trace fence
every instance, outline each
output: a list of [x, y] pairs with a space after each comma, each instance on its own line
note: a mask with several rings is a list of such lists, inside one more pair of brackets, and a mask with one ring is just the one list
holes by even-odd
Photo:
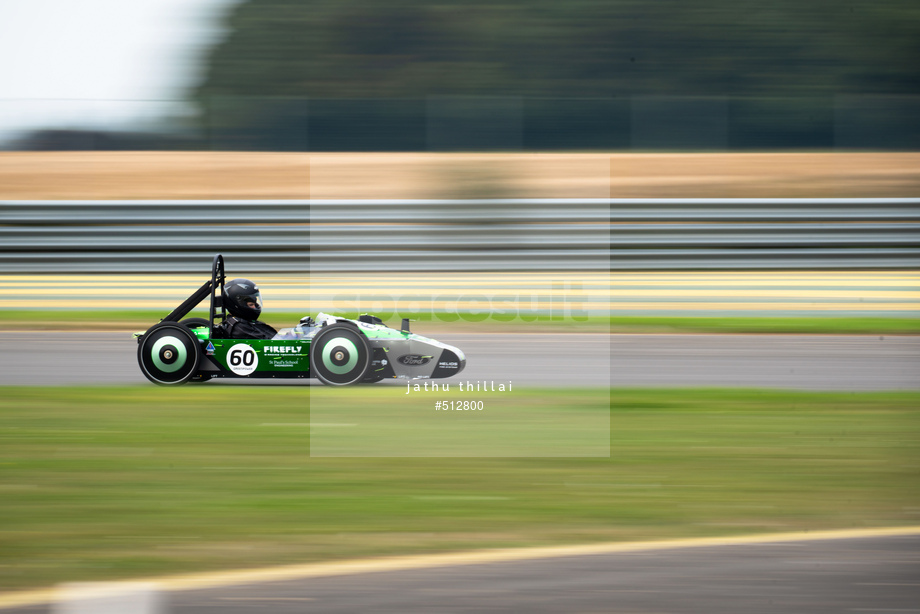
[[152, 201], [0, 201], [0, 270], [7, 273], [163, 273], [200, 272], [217, 252], [224, 253], [236, 269], [254, 272], [435, 271], [834, 269], [920, 269], [920, 199], [498, 199], [401, 201], [373, 200]]

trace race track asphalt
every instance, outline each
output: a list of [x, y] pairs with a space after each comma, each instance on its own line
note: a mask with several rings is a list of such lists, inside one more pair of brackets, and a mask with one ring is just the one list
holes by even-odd
[[[419, 613], [527, 612], [535, 614], [565, 612], [580, 613], [619, 612], [642, 613], [731, 614], [899, 612], [916, 612], [920, 601], [920, 535], [902, 535], [810, 541], [791, 541], [669, 548], [480, 564], [436, 566], [405, 570], [311, 577], [168, 592], [121, 597], [122, 607], [145, 600], [144, 614], [252, 614], [256, 613], [285, 614], [305, 613], [344, 614], [371, 612], [388, 614]], [[89, 612], [90, 602], [63, 601], [54, 606], [45, 604], [1, 610], [13, 614]], [[95, 614], [115, 614], [115, 608], [94, 609]]]
[[[468, 368], [455, 380], [509, 380], [518, 385], [564, 387], [595, 386], [636, 387], [749, 387], [815, 390], [920, 390], [920, 336], [746, 335], [624, 335], [548, 334], [474, 334], [437, 335], [437, 339], [464, 349]], [[147, 384], [136, 363], [136, 344], [129, 333], [107, 332], [22, 332], [0, 332], [0, 385], [65, 385]], [[230, 381], [214, 381], [205, 385], [228, 385]], [[304, 381], [281, 381], [286, 384], [305, 385]], [[266, 380], [233, 383], [280, 383]], [[406, 385], [395, 381], [376, 385]]]
[[567, 612], [627, 612], [746, 613], [915, 611], [920, 603], [920, 538], [899, 538], [724, 547], [582, 557], [385, 573], [239, 587], [176, 595], [170, 603], [169, 614], [201, 614], [217, 610], [230, 614], [270, 611], [274, 614], [302, 612], [342, 613], [367, 612], [390, 613], [419, 612], [525, 612], [533, 614]]

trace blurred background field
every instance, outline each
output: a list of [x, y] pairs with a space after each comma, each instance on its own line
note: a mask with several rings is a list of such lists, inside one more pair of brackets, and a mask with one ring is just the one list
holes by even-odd
[[[555, 389], [524, 391], [511, 402], [518, 411], [555, 402], [575, 413], [610, 412], [610, 458], [554, 459], [441, 458], [407, 459], [311, 458], [311, 421], [304, 388], [220, 388], [169, 390], [141, 387], [44, 389], [7, 386], [0, 402], [0, 587], [4, 591], [65, 581], [124, 578], [401, 553], [437, 552], [477, 548], [917, 524], [920, 504], [917, 480], [918, 397], [916, 393], [812, 393], [768, 391]], [[373, 406], [396, 417], [402, 409], [401, 390], [334, 390], [343, 408]], [[445, 415], [444, 430], [471, 415]], [[331, 430], [335, 423], [312, 426]]]
[[521, 198], [675, 198], [914, 197], [920, 194], [920, 152], [895, 152], [653, 153], [330, 153], [206, 152], [80, 152], [0, 152], [0, 200], [65, 199], [69, 200], [120, 199], [310, 199]]

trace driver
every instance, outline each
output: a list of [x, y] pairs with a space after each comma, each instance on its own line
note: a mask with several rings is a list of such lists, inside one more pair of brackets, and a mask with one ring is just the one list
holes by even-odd
[[273, 327], [258, 321], [263, 306], [259, 289], [253, 281], [240, 278], [225, 283], [222, 294], [224, 306], [231, 315], [224, 322], [214, 329], [215, 338], [244, 339], [271, 339], [278, 333]]

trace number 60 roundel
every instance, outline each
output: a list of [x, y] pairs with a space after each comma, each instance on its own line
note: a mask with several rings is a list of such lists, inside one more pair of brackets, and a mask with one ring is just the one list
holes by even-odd
[[258, 355], [252, 347], [244, 343], [238, 343], [231, 347], [227, 354], [227, 365], [232, 372], [238, 375], [248, 375], [254, 372], [258, 366]]

